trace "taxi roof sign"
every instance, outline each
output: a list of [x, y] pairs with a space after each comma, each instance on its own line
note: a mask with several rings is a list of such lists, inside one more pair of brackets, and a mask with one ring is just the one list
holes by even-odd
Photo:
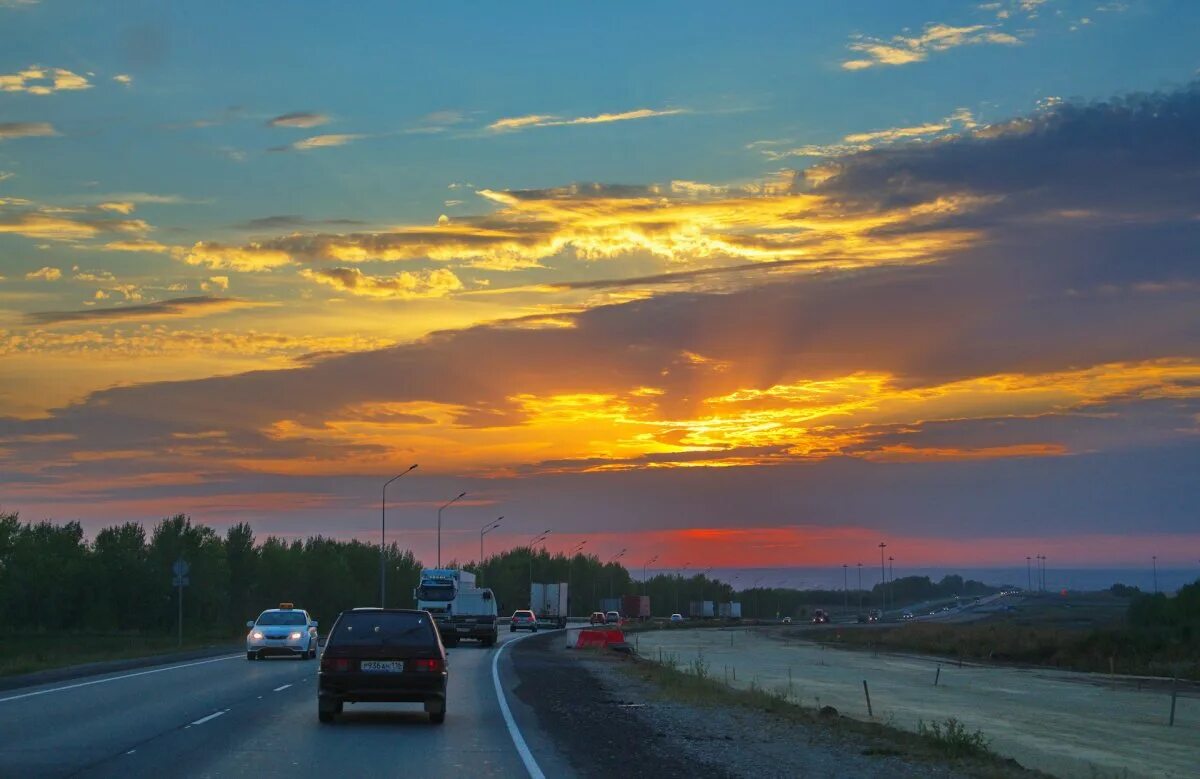
[[290, 610], [294, 609], [294, 604], [291, 602], [284, 602], [279, 604], [279, 608], [282, 610]]

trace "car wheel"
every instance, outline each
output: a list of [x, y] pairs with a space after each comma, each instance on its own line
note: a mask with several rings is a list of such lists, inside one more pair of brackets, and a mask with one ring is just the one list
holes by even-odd
[[537, 628], [536, 626], [531, 629], [531, 632], [535, 633], [538, 632], [538, 626]]
[[319, 710], [318, 715], [319, 722], [326, 724], [333, 723], [335, 714], [331, 711]]
[[510, 632], [515, 633], [517, 630], [518, 629], [514, 626], [511, 626], [510, 628]]
[[430, 712], [429, 716], [430, 718], [430, 722], [434, 724], [444, 724], [446, 713], [444, 709], [441, 710], [434, 712]]
[[251, 661], [255, 661], [259, 659], [257, 653], [252, 651], [247, 651], [247, 660]]

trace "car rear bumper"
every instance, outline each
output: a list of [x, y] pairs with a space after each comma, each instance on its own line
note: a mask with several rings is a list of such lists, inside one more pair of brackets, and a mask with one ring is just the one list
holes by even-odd
[[357, 673], [349, 674], [321, 675], [318, 688], [319, 702], [445, 702], [447, 677], [445, 673], [439, 674], [431, 673], [426, 675], [402, 674], [392, 677]]

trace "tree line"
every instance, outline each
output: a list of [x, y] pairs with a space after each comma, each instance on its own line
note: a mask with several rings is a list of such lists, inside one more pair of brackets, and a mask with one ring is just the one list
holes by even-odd
[[[317, 535], [300, 541], [271, 536], [260, 542], [248, 523], [234, 524], [222, 534], [183, 515], [163, 519], [148, 531], [141, 523], [129, 522], [103, 529], [89, 542], [79, 522], [22, 523], [16, 513], [0, 514], [0, 627], [10, 630], [172, 631], [176, 626], [178, 590], [173, 586], [172, 563], [181, 559], [189, 563], [189, 584], [183, 590], [184, 629], [190, 636], [233, 635], [262, 610], [290, 600], [327, 625], [343, 609], [379, 603], [379, 546], [357, 540], [342, 541]], [[460, 566], [476, 573], [480, 585], [494, 589], [502, 615], [529, 605], [530, 582], [568, 582], [571, 614], [579, 616], [601, 608], [603, 599], [648, 594], [653, 615], [688, 614], [691, 601], [741, 602], [744, 618], [803, 617], [812, 607], [876, 607], [883, 601], [881, 585], [862, 591], [749, 588], [738, 591], [732, 584], [700, 575], [658, 573], [641, 583], [623, 565], [583, 554], [567, 555], [516, 547]], [[422, 564], [410, 552], [393, 543], [385, 551], [387, 606], [411, 607]], [[994, 590], [979, 583], [948, 576], [936, 584], [921, 576], [892, 581], [889, 599], [901, 603], [956, 594], [967, 596]]]

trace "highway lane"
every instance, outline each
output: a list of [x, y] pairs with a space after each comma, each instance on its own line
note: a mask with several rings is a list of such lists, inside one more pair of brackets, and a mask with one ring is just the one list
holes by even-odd
[[[446, 723], [432, 726], [419, 704], [347, 704], [345, 715], [334, 725], [319, 725], [316, 715], [316, 661], [276, 660], [249, 663], [242, 654], [190, 663], [73, 680], [66, 683], [0, 692], [0, 777], [294, 776], [298, 770], [367, 777], [416, 772], [425, 775], [453, 771], [461, 775], [522, 777], [528, 775], [502, 719], [491, 674], [494, 650], [467, 642], [450, 651], [450, 678]], [[515, 637], [502, 633], [502, 642]]]

